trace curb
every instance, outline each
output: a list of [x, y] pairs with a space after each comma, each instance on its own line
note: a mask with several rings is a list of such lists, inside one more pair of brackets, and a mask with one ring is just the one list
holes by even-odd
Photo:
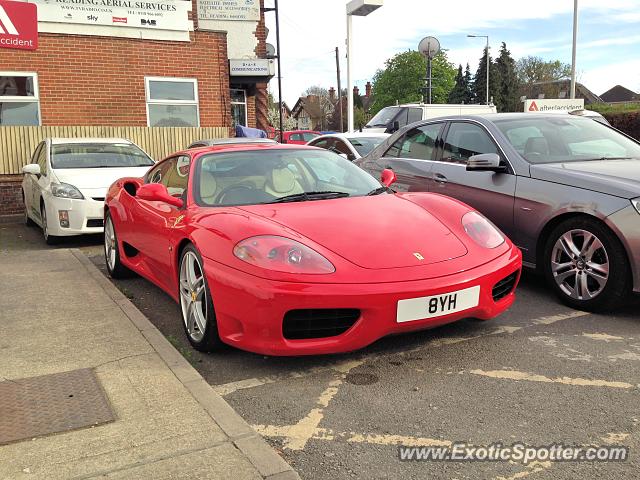
[[235, 447], [239, 449], [264, 478], [268, 480], [300, 480], [299, 476], [287, 462], [279, 456], [253, 428], [219, 395], [211, 387], [204, 379], [151, 322], [124, 294], [117, 289], [79, 249], [69, 249], [74, 256], [87, 270], [90, 275], [123, 312], [140, 332], [176, 377], [229, 438]]

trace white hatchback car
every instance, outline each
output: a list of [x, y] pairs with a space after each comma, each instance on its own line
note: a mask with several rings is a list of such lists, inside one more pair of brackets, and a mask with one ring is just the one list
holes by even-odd
[[24, 178], [22, 184], [22, 190], [25, 209], [25, 223], [30, 224], [35, 223], [42, 227], [45, 240], [49, 245], [57, 242], [59, 237], [103, 232], [104, 199], [109, 186], [118, 179], [124, 177], [142, 177], [155, 162], [147, 154], [136, 145], [126, 139], [84, 138], [49, 138], [42, 141], [35, 150], [30, 163], [23, 167]]
[[326, 134], [315, 138], [308, 142], [307, 145], [321, 148], [333, 151], [352, 161], [363, 157], [388, 138], [391, 134], [383, 133], [355, 132], [353, 133], [342, 133]]

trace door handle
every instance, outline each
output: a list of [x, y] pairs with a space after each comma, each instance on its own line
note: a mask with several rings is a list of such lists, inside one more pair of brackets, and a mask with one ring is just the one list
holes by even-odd
[[434, 181], [440, 184], [445, 184], [449, 181], [448, 180], [444, 175], [438, 173], [433, 176]]

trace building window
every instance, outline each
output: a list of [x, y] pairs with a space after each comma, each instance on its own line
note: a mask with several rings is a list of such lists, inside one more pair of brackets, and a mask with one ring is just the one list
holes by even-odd
[[197, 80], [193, 79], [160, 77], [146, 77], [145, 82], [148, 126], [153, 127], [199, 127], [199, 110]]
[[40, 125], [40, 110], [38, 89], [37, 74], [33, 73], [15, 72], [4, 72], [0, 71], [0, 125], [4, 126], [17, 125], [21, 125], [36, 126]]
[[231, 106], [232, 126], [234, 129], [236, 125], [247, 126], [247, 109], [246, 90], [240, 89], [231, 89]]

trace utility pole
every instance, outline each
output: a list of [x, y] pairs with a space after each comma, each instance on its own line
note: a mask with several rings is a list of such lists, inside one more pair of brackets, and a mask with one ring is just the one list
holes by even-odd
[[278, 80], [279, 104], [279, 119], [280, 139], [282, 140], [284, 137], [283, 131], [282, 92], [281, 62], [281, 47], [280, 38], [279, 17], [278, 0], [275, 0], [275, 6], [276, 34], [277, 56]]
[[571, 77], [570, 92], [570, 98], [575, 100], [576, 80], [576, 54], [577, 40], [578, 18], [578, 0], [574, 0], [573, 32], [572, 57]]
[[338, 96], [339, 120], [340, 124], [339, 131], [342, 132], [344, 131], [343, 126], [343, 111], [342, 107], [341, 84], [340, 68], [339, 55], [339, 47], [335, 47], [336, 61], [337, 80]]

